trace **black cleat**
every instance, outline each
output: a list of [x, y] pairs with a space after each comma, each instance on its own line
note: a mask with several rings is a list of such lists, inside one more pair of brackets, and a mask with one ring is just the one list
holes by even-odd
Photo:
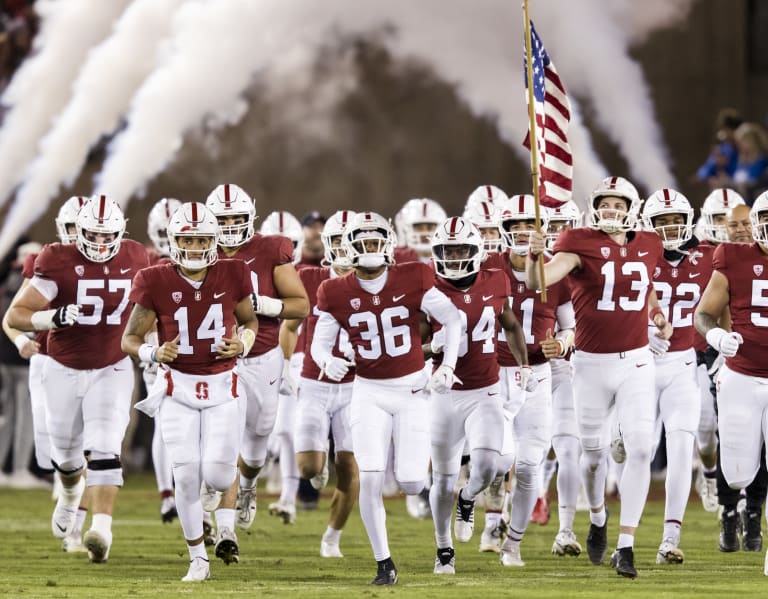
[[742, 550], [753, 552], [761, 552], [763, 547], [761, 525], [762, 510], [759, 509], [751, 512], [744, 510], [740, 515], [743, 530], [742, 545]]
[[378, 562], [378, 568], [377, 575], [371, 583], [371, 585], [381, 586], [394, 585], [397, 583], [398, 579], [397, 570], [391, 558], [386, 559]]
[[734, 552], [739, 551], [740, 545], [738, 536], [739, 522], [739, 516], [735, 509], [723, 512], [720, 523], [721, 529], [720, 528], [719, 550], [722, 552]]
[[634, 565], [634, 555], [632, 547], [624, 547], [613, 552], [610, 562], [611, 566], [615, 568], [618, 575], [628, 578], [637, 578], [637, 571]]
[[601, 565], [607, 552], [607, 533], [608, 513], [606, 509], [606, 520], [604, 526], [597, 526], [591, 523], [589, 529], [586, 541], [587, 552], [591, 562], [595, 565]]

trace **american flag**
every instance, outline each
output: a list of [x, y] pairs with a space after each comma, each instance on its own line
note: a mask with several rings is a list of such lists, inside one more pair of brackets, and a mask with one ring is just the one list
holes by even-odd
[[[564, 87], [531, 21], [531, 30], [534, 104], [536, 126], [534, 133], [538, 150], [539, 186], [539, 198], [542, 205], [553, 208], [561, 206], [571, 199], [572, 193], [573, 166], [572, 155], [567, 135], [570, 118], [570, 104]], [[528, 101], [528, 85], [527, 62], [524, 58], [524, 73], [526, 89], [526, 101]], [[530, 150], [530, 130], [522, 144]]]

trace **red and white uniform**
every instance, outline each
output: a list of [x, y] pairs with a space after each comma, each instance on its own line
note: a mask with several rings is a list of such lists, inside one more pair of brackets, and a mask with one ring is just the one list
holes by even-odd
[[[131, 360], [121, 351], [121, 338], [131, 310], [129, 295], [132, 280], [148, 262], [144, 246], [130, 240], [123, 240], [117, 253], [109, 262], [95, 263], [85, 258], [74, 245], [53, 244], [45, 246], [36, 259], [31, 284], [49, 301], [51, 309], [73, 303], [81, 305], [81, 315], [75, 325], [51, 330], [48, 335], [47, 352], [50, 358], [43, 365], [42, 379], [44, 383], [47, 425], [51, 441], [52, 459], [59, 464], [82, 463], [83, 450], [120, 456], [123, 436], [128, 423], [134, 380]], [[122, 474], [109, 472], [109, 480], [102, 479], [101, 472], [89, 471], [87, 485], [122, 484]]]
[[729, 303], [732, 330], [740, 334], [744, 340], [735, 356], [727, 358], [717, 377], [717, 397], [721, 458], [723, 473], [729, 485], [735, 488], [744, 488], [751, 482], [757, 472], [768, 423], [768, 345], [765, 340], [768, 329], [768, 259], [757, 243], [747, 244], [723, 243], [716, 248], [712, 267], [726, 277], [729, 287]]
[[449, 393], [435, 396], [431, 424], [433, 470], [446, 475], [458, 475], [466, 440], [469, 450], [482, 449], [501, 451], [504, 431], [504, 420], [499, 382], [499, 368], [496, 356], [497, 348], [496, 333], [499, 328], [498, 319], [510, 294], [509, 280], [501, 270], [480, 270], [472, 285], [464, 291], [440, 276], [435, 276], [435, 286], [451, 300], [458, 310], [462, 321], [462, 334], [455, 374], [463, 384], [455, 384]]
[[405, 246], [399, 246], [394, 249], [393, 259], [396, 264], [401, 264], [409, 262], [418, 262], [422, 261], [420, 258], [418, 253], [412, 248]]
[[[335, 450], [352, 452], [352, 443], [349, 422], [350, 406], [355, 369], [351, 368], [345, 377], [339, 383], [326, 379], [320, 380], [320, 370], [308, 351], [303, 354], [298, 395], [298, 409], [296, 423], [295, 448], [297, 452], [310, 451], [326, 451], [329, 431], [333, 434]], [[298, 271], [308, 296], [310, 305], [309, 315], [303, 320], [302, 329], [305, 339], [313, 338], [319, 315], [317, 307], [317, 290], [323, 282], [337, 276], [331, 268], [307, 267]], [[344, 354], [339, 348], [340, 339], [348, 346], [348, 337], [345, 331], [340, 330], [332, 351], [333, 355], [343, 358]]]

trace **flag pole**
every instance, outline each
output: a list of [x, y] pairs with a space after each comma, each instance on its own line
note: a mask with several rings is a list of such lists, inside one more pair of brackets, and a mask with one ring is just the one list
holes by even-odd
[[[532, 61], [532, 43], [528, 0], [523, 0], [523, 4], [525, 27], [525, 47], [526, 51], [528, 106], [531, 158], [532, 184], [535, 203], [535, 225], [537, 233], [542, 233], [539, 191], [538, 148], [536, 130], [534, 91]], [[542, 303], [547, 301], [543, 256], [538, 260], [539, 276]]]

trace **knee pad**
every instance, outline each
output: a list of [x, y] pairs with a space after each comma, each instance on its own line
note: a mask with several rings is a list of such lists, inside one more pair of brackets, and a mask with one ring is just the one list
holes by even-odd
[[199, 500], [201, 484], [200, 467], [200, 462], [192, 462], [181, 464], [174, 464], [172, 468], [174, 477], [175, 493], [176, 497], [182, 497], [189, 504], [194, 503], [194, 501]]
[[644, 462], [646, 461], [650, 463], [654, 442], [653, 435], [649, 432], [637, 431], [635, 432], [624, 433], [623, 437], [627, 460], [636, 460]]
[[437, 472], [433, 472], [433, 477], [432, 488], [436, 490], [440, 495], [452, 494], [458, 475], [450, 474], [444, 474]]
[[121, 487], [123, 484], [123, 475], [122, 466], [119, 455], [112, 455], [100, 452], [92, 451], [89, 458], [87, 468], [87, 476], [86, 483], [88, 487], [95, 486], [114, 486]]
[[583, 448], [582, 455], [582, 462], [591, 473], [594, 473], [597, 469], [605, 464], [608, 456], [608, 449], [603, 449], [587, 450]]
[[270, 436], [247, 435], [247, 433], [242, 440], [240, 451], [240, 455], [244, 463], [251, 468], [260, 468], [264, 466], [266, 459], [267, 447]]
[[66, 455], [58, 462], [52, 459], [51, 462], [55, 470], [65, 476], [72, 476], [83, 470], [86, 464], [85, 460], [82, 454], [78, 452], [72, 452], [72, 455]]
[[215, 462], [202, 462], [202, 477], [209, 486], [219, 491], [224, 492], [230, 487], [235, 479], [237, 468], [235, 464]]
[[478, 477], [486, 483], [490, 484], [496, 474], [497, 468], [497, 463], [499, 460], [499, 454], [496, 450], [482, 449], [477, 449], [472, 452], [471, 462], [473, 466], [470, 474], [470, 478], [474, 477]]
[[539, 465], [536, 465], [528, 463], [520, 463], [516, 465], [515, 473], [517, 481], [517, 486], [521, 489], [531, 489], [538, 488], [538, 480], [540, 469]]
[[567, 462], [577, 460], [579, 455], [580, 447], [578, 438], [570, 436], [561, 435], [552, 438], [552, 445], [558, 460], [562, 462]]
[[584, 452], [598, 451], [598, 450], [602, 449], [601, 437], [598, 435], [593, 436], [581, 436], [581, 447]]
[[407, 495], [416, 495], [420, 493], [425, 487], [425, 481], [397, 481], [403, 491]]

